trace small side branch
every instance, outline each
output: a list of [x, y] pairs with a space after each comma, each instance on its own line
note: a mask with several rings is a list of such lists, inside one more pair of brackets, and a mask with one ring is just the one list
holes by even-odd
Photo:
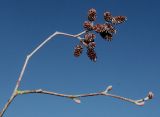
[[81, 103], [80, 97], [81, 98], [85, 97], [98, 96], [107, 96], [118, 99], [129, 102], [135, 104], [139, 106], [143, 106], [145, 102], [153, 98], [153, 93], [149, 92], [149, 94], [144, 98], [138, 100], [134, 100], [129, 98], [121, 97], [123, 96], [115, 95], [108, 92], [111, 91], [112, 87], [113, 86], [108, 86], [106, 90], [104, 91], [102, 91], [94, 93], [81, 94], [77, 95], [71, 95], [58, 93], [44, 90], [40, 89], [36, 90], [29, 90], [17, 91], [17, 95], [32, 94], [38, 93], [40, 94], [44, 94], [56, 96], [63, 97], [71, 99], [77, 103]]

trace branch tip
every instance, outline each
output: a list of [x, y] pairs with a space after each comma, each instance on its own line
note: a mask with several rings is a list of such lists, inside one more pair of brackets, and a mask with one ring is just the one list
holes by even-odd
[[147, 96], [149, 99], [153, 99], [154, 97], [154, 96], [153, 92], [150, 91]]
[[153, 99], [154, 95], [151, 91], [150, 91], [146, 97], [144, 99], [138, 100], [135, 101], [135, 104], [139, 106], [143, 106], [144, 105], [146, 101]]

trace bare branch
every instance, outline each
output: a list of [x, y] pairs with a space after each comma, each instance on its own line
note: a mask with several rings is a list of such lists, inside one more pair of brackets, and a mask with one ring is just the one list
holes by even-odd
[[[120, 16], [112, 17], [112, 16], [109, 11], [104, 13], [104, 18], [106, 22], [104, 24], [100, 24], [94, 25], [94, 23], [93, 23], [96, 19], [96, 10], [94, 9], [90, 9], [88, 13], [88, 21], [85, 21], [83, 25], [85, 31], [79, 33], [74, 35], [72, 34], [61, 32], [56, 32], [52, 34], [41, 43], [27, 55], [22, 68], [19, 76], [12, 94], [0, 113], [0, 117], [2, 117], [5, 112], [11, 103], [15, 98], [18, 95], [31, 94], [35, 94], [35, 93], [51, 95], [56, 96], [63, 97], [71, 99], [75, 102], [79, 104], [81, 102], [80, 98], [84, 97], [97, 96], [107, 96], [125, 101], [127, 101], [135, 104], [140, 106], [144, 105], [145, 101], [147, 101], [153, 98], [153, 93], [151, 92], [150, 91], [146, 97], [139, 100], [135, 100], [128, 98], [123, 97], [118, 95], [111, 94], [108, 92], [112, 90], [112, 86], [108, 86], [104, 91], [99, 91], [101, 92], [83, 94], [75, 95], [71, 95], [58, 93], [44, 90], [40, 89], [36, 90], [18, 90], [25, 71], [28, 63], [32, 56], [37, 52], [45, 45], [56, 36], [59, 35], [61, 35], [78, 39], [81, 42], [80, 45], [76, 46], [74, 53], [75, 56], [79, 56], [82, 52], [83, 47], [82, 49], [81, 45], [85, 45], [83, 46], [87, 47], [87, 54], [90, 59], [91, 60], [95, 62], [97, 57], [94, 49], [96, 45], [95, 41], [94, 43], [95, 34], [91, 34], [93, 33], [90, 31], [94, 31], [98, 33], [102, 38], [106, 40], [111, 41], [113, 36], [116, 32], [115, 25], [118, 24], [125, 22], [127, 18], [124, 16]], [[83, 38], [80, 36], [84, 34], [85, 34], [84, 38]]]
[[144, 102], [150, 99], [152, 99], [153, 95], [153, 93], [151, 92], [149, 92], [149, 95], [143, 99], [138, 100], [134, 100], [120, 96], [107, 93], [111, 90], [112, 90], [112, 86], [108, 86], [105, 90], [105, 91], [100, 92], [96, 93], [92, 93], [76, 95], [70, 95], [62, 94], [54, 92], [47, 91], [43, 90], [39, 89], [41, 90], [29, 90], [19, 91], [18, 89], [20, 85], [20, 83], [23, 77], [25, 70], [30, 59], [38, 50], [42, 48], [45, 44], [56, 36], [56, 35], [60, 35], [67, 36], [79, 39], [80, 40], [84, 38], [79, 37], [83, 34], [87, 32], [85, 31], [84, 31], [80, 33], [75, 35], [70, 34], [61, 32], [56, 32], [51, 35], [47, 38], [26, 57], [24, 64], [21, 71], [15, 87], [13, 92], [11, 96], [5, 105], [0, 113], [0, 117], [2, 117], [5, 112], [11, 103], [17, 95], [24, 94], [38, 93], [51, 95], [63, 97], [69, 98], [76, 102], [77, 103], [81, 103], [80, 98], [82, 97], [97, 96], [101, 95], [108, 96], [119, 99], [133, 103], [137, 105], [144, 105]]
[[0, 113], [0, 117], [2, 117], [4, 113], [7, 109], [8, 107], [14, 99], [15, 99], [16, 95], [12, 95], [10, 99], [9, 99], [4, 107]]
[[[145, 101], [149, 100], [149, 95], [146, 97], [138, 100], [134, 100], [129, 98], [127, 98], [120, 96], [112, 94], [109, 93], [104, 91], [93, 93], [82, 94], [76, 95], [71, 95], [58, 93], [50, 91], [42, 90], [43, 89], [39, 89], [37, 90], [27, 90], [17, 91], [17, 95], [32, 94], [38, 93], [39, 94], [44, 94], [56, 96], [63, 97], [71, 99], [77, 103], [81, 103], [80, 98], [86, 97], [97, 96], [107, 96], [118, 99], [129, 102], [135, 104], [139, 106], [143, 106], [145, 102]], [[107, 89], [111, 89], [111, 86], [108, 86]]]
[[16, 83], [16, 85], [13, 92], [11, 96], [5, 105], [0, 113], [0, 117], [2, 117], [4, 113], [7, 109], [15, 97], [16, 97], [17, 93], [17, 89], [19, 88], [21, 80], [22, 80], [25, 70], [30, 59], [37, 51], [43, 47], [46, 43], [52, 39], [57, 35], [61, 35], [71, 37], [76, 38], [80, 40], [81, 38], [80, 36], [86, 32], [87, 31], [84, 31], [80, 33], [75, 35], [70, 34], [61, 32], [56, 32], [51, 35], [47, 38], [37, 47], [28, 55], [27, 56], [24, 63], [18, 79]]

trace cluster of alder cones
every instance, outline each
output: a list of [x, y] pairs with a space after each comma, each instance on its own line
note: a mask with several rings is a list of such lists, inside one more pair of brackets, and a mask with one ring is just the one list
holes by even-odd
[[101, 37], [105, 40], [110, 41], [112, 41], [113, 35], [117, 33], [116, 32], [115, 25], [120, 24], [126, 21], [127, 20], [126, 16], [114, 16], [114, 18], [110, 12], [106, 12], [104, 13], [104, 17], [105, 23], [103, 24], [95, 24], [94, 26], [94, 22], [96, 19], [96, 10], [92, 8], [88, 12], [88, 21], [85, 21], [83, 25], [83, 26], [86, 31], [86, 32], [83, 39], [81, 39], [80, 44], [76, 45], [75, 49], [74, 50], [74, 55], [75, 57], [79, 57], [82, 53], [83, 51], [83, 47], [86, 47], [87, 49], [87, 54], [90, 60], [94, 61], [94, 63], [97, 59], [97, 56], [95, 50], [96, 44], [94, 41], [95, 37], [96, 39], [96, 34], [95, 36], [94, 32], [99, 33]]

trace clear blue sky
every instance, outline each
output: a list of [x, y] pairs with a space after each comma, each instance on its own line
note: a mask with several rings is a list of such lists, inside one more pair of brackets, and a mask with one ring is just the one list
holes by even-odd
[[128, 21], [121, 25], [117, 26], [118, 31], [112, 42], [106, 42], [98, 36], [96, 39], [97, 45], [96, 50], [98, 57], [98, 59], [96, 63], [90, 61], [84, 52], [80, 58], [75, 58], [73, 55], [73, 49], [76, 44], [78, 44], [78, 40], [71, 38], [59, 36], [54, 40], [49, 42], [47, 46], [43, 47], [39, 52], [34, 55], [29, 64], [24, 75], [20, 89], [37, 89], [41, 88], [62, 93], [76, 94], [100, 91], [104, 89], [109, 85], [113, 85], [113, 89], [112, 93], [135, 99], [145, 97], [149, 90], [155, 93], [155, 99], [146, 103], [144, 107], [139, 107], [130, 103], [107, 97], [95, 97], [83, 98], [81, 99], [82, 103], [79, 105], [70, 100], [59, 97], [38, 94], [18, 96], [5, 113], [4, 117], [45, 117], [83, 117], [81, 116], [89, 117], [158, 117], [160, 113], [160, 47], [159, 28], [160, 15], [159, 13], [160, 9], [158, 0], [151, 1], [151, 0], [96, 0], [1, 0], [0, 3], [0, 108], [2, 108], [10, 96], [12, 92], [21, 69], [26, 55], [30, 52], [47, 37], [55, 31], [60, 31], [75, 34], [81, 32], [83, 29], [82, 25], [85, 20], [88, 9], [93, 8], [97, 9], [98, 16], [97, 23], [103, 23], [103, 12], [106, 10], [111, 11], [113, 15], [124, 15], [128, 17]]

